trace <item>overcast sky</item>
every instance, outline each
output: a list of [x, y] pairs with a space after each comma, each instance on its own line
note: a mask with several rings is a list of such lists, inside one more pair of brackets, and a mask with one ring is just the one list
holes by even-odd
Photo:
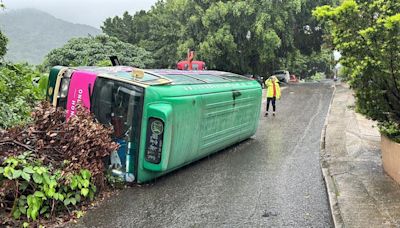
[[98, 28], [107, 17], [112, 17], [116, 15], [121, 15], [126, 11], [133, 13], [139, 10], [148, 10], [158, 0], [2, 0], [8, 10], [24, 8], [35, 8], [49, 13], [58, 18], [71, 22], [91, 25]]

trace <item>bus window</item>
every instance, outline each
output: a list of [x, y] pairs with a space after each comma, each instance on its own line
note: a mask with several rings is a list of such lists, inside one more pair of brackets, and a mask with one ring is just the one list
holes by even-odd
[[[92, 97], [93, 101], [92, 102], [93, 107], [92, 108], [92, 112], [96, 114], [95, 115], [99, 122], [107, 125], [111, 124], [112, 102], [112, 91], [114, 86], [114, 82], [110, 80], [106, 81], [104, 81], [100, 79], [99, 78], [95, 84], [94, 91]], [[99, 86], [101, 83], [101, 87]]]

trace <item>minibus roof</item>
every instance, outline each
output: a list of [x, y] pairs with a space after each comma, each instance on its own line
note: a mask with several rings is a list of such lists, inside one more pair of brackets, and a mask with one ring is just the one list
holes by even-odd
[[227, 72], [206, 70], [197, 71], [162, 69], [141, 69], [128, 66], [99, 67], [86, 66], [84, 67], [74, 67], [73, 69], [98, 73], [98, 76], [127, 82], [133, 84], [145, 86], [169, 84], [177, 85], [184, 84], [201, 84], [220, 83], [224, 83], [253, 80], [237, 74]]
[[167, 84], [171, 84], [172, 81], [160, 75], [155, 75], [150, 73], [145, 70], [128, 66], [113, 66], [107, 67], [85, 66], [75, 67], [72, 69], [83, 71], [92, 72], [96, 73], [98, 77], [102, 77], [126, 82], [132, 84], [143, 86], [154, 85]]
[[222, 83], [242, 81], [248, 81], [252, 79], [236, 74], [227, 72], [217, 71], [201, 70], [197, 71], [181, 70], [159, 69], [144, 70], [151, 74], [158, 75], [164, 78], [171, 80], [171, 84], [195, 84]]

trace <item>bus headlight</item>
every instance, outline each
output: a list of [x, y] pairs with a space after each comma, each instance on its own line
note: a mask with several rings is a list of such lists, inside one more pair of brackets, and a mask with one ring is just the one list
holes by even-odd
[[66, 98], [68, 93], [69, 83], [70, 82], [70, 78], [63, 78], [61, 83], [60, 90], [59, 95], [60, 93], [60, 98]]

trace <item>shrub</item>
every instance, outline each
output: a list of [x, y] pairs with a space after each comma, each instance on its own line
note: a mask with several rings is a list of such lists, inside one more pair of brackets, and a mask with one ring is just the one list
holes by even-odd
[[399, 129], [400, 129], [399, 123], [392, 121], [388, 121], [384, 122], [381, 122], [378, 126], [381, 132], [382, 133], [387, 136], [393, 140], [398, 143], [400, 143], [400, 133]]
[[[0, 58], [1, 58], [6, 54], [7, 50], [6, 45], [7, 47], [8, 40], [6, 36], [5, 37], [1, 31], [0, 32]], [[2, 4], [0, 1], [0, 8], [2, 8], [1, 5]]]
[[325, 77], [324, 73], [318, 72], [316, 72], [312, 77], [311, 75], [311, 79], [314, 81], [321, 81], [324, 77], [325, 79]]
[[0, 166], [0, 180], [2, 184], [0, 187], [0, 196], [3, 201], [1, 206], [10, 210], [14, 219], [20, 219], [22, 216], [34, 221], [40, 218], [49, 218], [57, 214], [61, 211], [66, 210], [77, 205], [88, 198], [93, 199], [96, 188], [91, 181], [91, 174], [87, 169], [82, 169], [78, 172], [65, 174], [59, 169], [55, 169], [50, 166], [44, 166], [41, 161], [33, 156], [31, 152], [26, 152], [15, 157], [11, 156], [5, 159], [2, 166]]
[[325, 22], [328, 28], [331, 33], [333, 44], [338, 51], [342, 54], [341, 61], [342, 65], [346, 67], [350, 74], [349, 82], [355, 92], [357, 111], [379, 122], [381, 127], [381, 132], [391, 137], [400, 135], [399, 122], [400, 124], [400, 65], [398, 64], [400, 57], [400, 2], [397, 0], [390, 0], [384, 1], [378, 0], [366, 1], [344, 0], [341, 5], [335, 8], [328, 6], [319, 7], [314, 11], [314, 15], [321, 21]]
[[102, 189], [105, 183], [105, 169], [103, 159], [114, 151], [118, 149], [118, 145], [112, 141], [110, 137], [112, 130], [105, 127], [96, 121], [89, 111], [78, 105], [76, 115], [65, 123], [65, 111], [51, 106], [48, 102], [43, 102], [35, 108], [32, 114], [33, 121], [30, 125], [11, 128], [6, 131], [0, 131], [0, 214], [2, 209], [9, 212], [15, 218], [34, 220], [57, 216], [74, 209], [83, 202], [93, 198], [96, 189]]
[[343, 66], [339, 68], [338, 77], [342, 78], [341, 79], [341, 80], [346, 82], [350, 80], [351, 78], [352, 70], [347, 67]]
[[36, 103], [39, 100], [43, 99], [45, 95], [45, 89], [47, 85], [46, 81], [47, 77], [43, 75], [29, 66], [24, 64], [7, 64], [3, 66], [0, 66], [0, 128], [6, 128], [25, 123], [30, 120], [30, 113], [32, 108]]

